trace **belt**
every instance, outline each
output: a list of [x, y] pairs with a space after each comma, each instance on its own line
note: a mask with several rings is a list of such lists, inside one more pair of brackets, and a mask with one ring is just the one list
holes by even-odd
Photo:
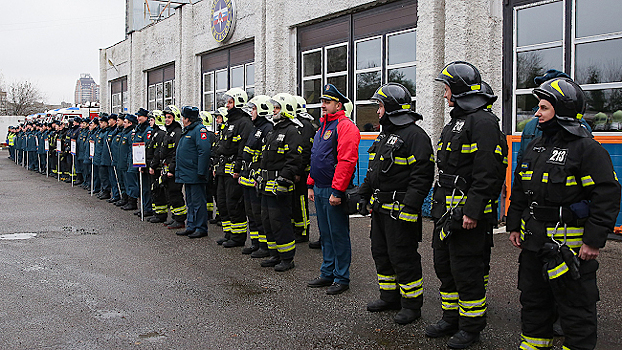
[[373, 194], [377, 201], [381, 203], [392, 203], [397, 202], [402, 203], [405, 197], [406, 193], [407, 192], [389, 191], [378, 191]]
[[438, 185], [441, 187], [451, 189], [457, 189], [463, 191], [468, 191], [468, 185], [466, 181], [462, 176], [456, 175], [447, 174], [440, 172], [438, 178]]
[[261, 170], [260, 173], [263, 180], [273, 180], [277, 178], [279, 176], [279, 172], [277, 171]]
[[569, 223], [576, 221], [576, 217], [570, 209], [562, 206], [543, 206], [539, 205], [535, 202], [532, 202], [529, 208], [530, 210], [530, 214], [535, 220], [539, 221], [548, 222]]

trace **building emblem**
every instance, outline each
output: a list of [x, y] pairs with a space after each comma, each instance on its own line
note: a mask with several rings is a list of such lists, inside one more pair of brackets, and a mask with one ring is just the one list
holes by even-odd
[[217, 42], [225, 42], [231, 36], [235, 22], [234, 5], [232, 0], [212, 0], [212, 10], [211, 31], [214, 38]]

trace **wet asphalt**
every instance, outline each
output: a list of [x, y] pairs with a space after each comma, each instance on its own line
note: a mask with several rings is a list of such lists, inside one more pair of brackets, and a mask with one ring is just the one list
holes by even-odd
[[[177, 236], [160, 224], [143, 223], [132, 214], [91, 196], [84, 190], [20, 168], [8, 159], [6, 150], [0, 153], [0, 218], [0, 265], [2, 280], [0, 286], [0, 349], [446, 349], [447, 338], [431, 339], [423, 335], [424, 327], [440, 318], [439, 283], [432, 270], [431, 221], [424, 222], [424, 241], [418, 249], [422, 256], [425, 292], [421, 319], [403, 327], [392, 322], [396, 312], [368, 313], [366, 303], [379, 297], [369, 238], [370, 218], [351, 218], [352, 261], [350, 290], [338, 296], [327, 296], [324, 289], [307, 288], [306, 283], [319, 275], [321, 252], [301, 243], [296, 249], [295, 269], [282, 273], [260, 267], [259, 260], [241, 255], [240, 248], [225, 249], [214, 242], [223, 235], [220, 227], [210, 224], [208, 237], [194, 240]], [[516, 288], [518, 251], [510, 245], [506, 234], [495, 235], [488, 295], [488, 325], [482, 334], [482, 341], [470, 349], [517, 349], [520, 341], [520, 317], [519, 294]], [[599, 278], [601, 297], [599, 304], [599, 349], [622, 349], [622, 304], [620, 264], [622, 260], [622, 242], [610, 241], [601, 252]], [[317, 224], [312, 216], [311, 239], [318, 239]], [[16, 239], [15, 233], [36, 233], [36, 238]], [[556, 338], [556, 347], [561, 348], [562, 338]]]

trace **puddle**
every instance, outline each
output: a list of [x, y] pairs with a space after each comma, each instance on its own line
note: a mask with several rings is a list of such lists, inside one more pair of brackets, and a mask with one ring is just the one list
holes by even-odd
[[166, 337], [166, 335], [162, 333], [156, 331], [152, 331], [144, 334], [140, 334], [139, 337], [139, 338], [149, 340], [161, 339]]
[[27, 232], [23, 233], [18, 233], [4, 234], [0, 235], [0, 240], [21, 240], [33, 238], [37, 236], [37, 233], [30, 233]]
[[96, 315], [95, 316], [96, 318], [101, 319], [126, 318], [127, 314], [121, 311], [111, 310], [98, 310]]

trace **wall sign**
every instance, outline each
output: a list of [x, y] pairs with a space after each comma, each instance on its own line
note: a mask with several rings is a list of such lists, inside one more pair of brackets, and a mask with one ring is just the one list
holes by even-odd
[[212, 0], [212, 12], [211, 31], [214, 38], [217, 42], [224, 42], [229, 39], [232, 33], [235, 22], [235, 17], [233, 0]]

